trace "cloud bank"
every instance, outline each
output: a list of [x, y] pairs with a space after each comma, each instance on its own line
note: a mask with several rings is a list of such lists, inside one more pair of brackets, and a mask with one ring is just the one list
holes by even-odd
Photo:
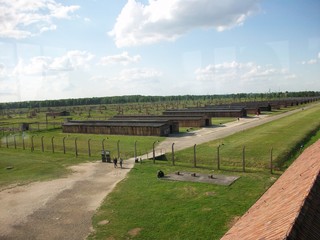
[[258, 4], [258, 0], [226, 0], [228, 1], [215, 0], [149, 0], [148, 4], [144, 4], [135, 0], [129, 0], [123, 8], [117, 19], [113, 29], [108, 33], [114, 40], [117, 47], [124, 47], [155, 43], [161, 41], [172, 41], [194, 29], [203, 28], [215, 29], [217, 31], [223, 31], [243, 24], [248, 17], [259, 10]]
[[41, 33], [47, 31], [55, 30], [58, 27], [54, 24], [54, 20], [61, 19], [71, 19], [71, 14], [80, 8], [80, 6], [76, 5], [65, 6], [53, 0], [0, 0], [0, 37], [8, 38], [21, 39], [33, 36]]
[[28, 62], [24, 61], [25, 60], [20, 59], [16, 67], [14, 68], [13, 73], [14, 76], [25, 75], [40, 75], [44, 73], [53, 75], [57, 72], [62, 72], [73, 71], [79, 69], [85, 69], [89, 67], [89, 63], [94, 57], [94, 55], [85, 51], [73, 50], [74, 51], [69, 51], [64, 55], [60, 57], [53, 58], [51, 57], [39, 56], [31, 58]]
[[100, 63], [101, 65], [118, 64], [127, 65], [131, 63], [135, 63], [141, 60], [141, 55], [129, 56], [128, 52], [124, 52], [122, 53], [117, 55], [113, 55], [104, 57], [102, 57]]
[[267, 66], [262, 66], [255, 63], [249, 62], [245, 63], [241, 63], [234, 61], [231, 62], [227, 62], [220, 64], [215, 65], [211, 64], [203, 68], [199, 68], [195, 70], [196, 79], [200, 81], [208, 81], [217, 82], [221, 84], [231, 82], [235, 84], [260, 83], [268, 82], [277, 80], [282, 79], [292, 79], [297, 77], [290, 73], [287, 69], [283, 68], [279, 69], [273, 67], [269, 65]]

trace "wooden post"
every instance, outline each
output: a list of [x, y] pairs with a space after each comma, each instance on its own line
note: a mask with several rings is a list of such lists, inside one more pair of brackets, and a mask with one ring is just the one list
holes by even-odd
[[194, 144], [194, 166], [196, 169], [196, 144]]
[[14, 134], [13, 138], [14, 136], [14, 147], [16, 150], [16, 136]]
[[6, 135], [6, 147], [9, 148], [8, 139], [8, 135]]
[[176, 143], [172, 143], [172, 163], [173, 167], [175, 164], [174, 151], [174, 144]]
[[245, 171], [245, 146], [243, 146], [242, 157], [242, 167], [244, 173]]

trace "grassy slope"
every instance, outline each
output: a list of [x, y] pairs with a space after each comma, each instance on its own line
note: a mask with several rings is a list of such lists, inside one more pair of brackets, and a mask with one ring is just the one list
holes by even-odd
[[[136, 164], [135, 168], [129, 173], [128, 178], [117, 186], [114, 192], [107, 197], [93, 220], [96, 231], [88, 239], [202, 239], [219, 239], [228, 229], [233, 220], [244, 213], [271, 185], [279, 175], [275, 174], [271, 175], [268, 171], [257, 170], [246, 173], [223, 171], [224, 174], [240, 175], [242, 177], [229, 187], [220, 186], [198, 183], [168, 182], [156, 179], [156, 170], [161, 169], [166, 173], [178, 170], [193, 171], [194, 169], [181, 166], [171, 166], [165, 162], [159, 162], [155, 165], [148, 162], [143, 164]], [[262, 126], [242, 133], [236, 134], [225, 139], [224, 158], [228, 154], [232, 155], [234, 149], [226, 147], [233, 145], [241, 146], [245, 144], [257, 149], [256, 153], [260, 153], [262, 146], [268, 148], [274, 144], [280, 145], [275, 154], [279, 158], [283, 153], [295, 148], [296, 142], [301, 142], [310, 131], [318, 126], [319, 120], [319, 106], [292, 117]], [[216, 146], [217, 142], [209, 142], [198, 149], [210, 159], [212, 146]], [[190, 159], [190, 149], [178, 152], [180, 161], [184, 159]], [[129, 231], [136, 228], [141, 229], [137, 236], [130, 235]], [[319, 132], [310, 139], [315, 142], [320, 137]], [[209, 169], [199, 168], [195, 171], [210, 173]], [[104, 225], [97, 224], [103, 220], [108, 220], [110, 224]]]
[[[213, 141], [197, 146], [197, 159], [198, 165], [209, 168], [216, 167], [217, 155], [217, 146], [222, 143], [224, 144], [220, 149], [221, 168], [228, 166], [234, 166], [240, 169], [242, 162], [242, 152], [243, 146], [247, 147], [245, 148], [246, 167], [259, 168], [265, 168], [269, 167], [270, 161], [270, 151], [273, 147], [273, 155], [275, 166], [282, 167], [284, 161], [291, 157], [294, 152], [304, 142], [306, 137], [310, 137], [314, 129], [318, 129], [320, 125], [320, 105], [311, 109], [302, 111], [297, 114], [283, 118], [279, 120], [268, 123], [258, 127], [237, 133], [224, 139]], [[193, 147], [175, 154], [176, 163], [183, 165], [187, 164], [191, 166], [193, 159]], [[171, 159], [170, 155], [167, 159]]]

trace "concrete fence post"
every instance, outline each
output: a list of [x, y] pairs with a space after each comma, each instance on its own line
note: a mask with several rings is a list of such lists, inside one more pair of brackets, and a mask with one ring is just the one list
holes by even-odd
[[154, 142], [153, 143], [153, 163], [155, 163], [155, 145], [156, 141]]
[[42, 152], [44, 152], [44, 145], [43, 140], [44, 136], [42, 136], [41, 139], [41, 144]]
[[51, 139], [52, 151], [53, 154], [55, 152], [54, 143], [54, 135]]
[[120, 140], [118, 140], [117, 143], [117, 150], [118, 160], [120, 157], [120, 144], [119, 146]]
[[14, 148], [16, 149], [17, 148], [16, 143], [16, 136], [15, 135], [13, 136], [14, 140]]
[[22, 135], [22, 138], [23, 150], [25, 150], [25, 144], [24, 135]]
[[273, 174], [273, 147], [271, 147], [270, 154], [270, 173]]
[[172, 165], [174, 166], [175, 165], [175, 161], [174, 150], [174, 144], [176, 143], [172, 143]]
[[90, 158], [91, 156], [91, 150], [90, 143], [91, 139], [88, 139], [88, 154]]
[[31, 140], [31, 152], [35, 151], [34, 150], [34, 139], [33, 141], [34, 135], [32, 135]]
[[77, 138], [75, 138], [75, 156], [78, 157], [78, 151], [77, 142]]
[[137, 139], [134, 143], [134, 160], [136, 160], [137, 156]]
[[217, 150], [217, 169], [220, 170], [220, 145], [218, 145]]
[[194, 144], [194, 166], [196, 169], [196, 144]]
[[103, 139], [102, 142], [102, 150], [105, 151], [105, 144], [104, 146], [105, 139]]
[[66, 154], [65, 140], [66, 137], [63, 137], [63, 153]]
[[244, 173], [245, 171], [245, 146], [243, 146], [242, 155], [242, 169]]

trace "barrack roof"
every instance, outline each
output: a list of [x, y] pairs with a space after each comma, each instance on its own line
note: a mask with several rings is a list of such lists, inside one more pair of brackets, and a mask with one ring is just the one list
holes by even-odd
[[305, 150], [295, 161], [255, 204], [249, 209], [223, 237], [222, 240], [235, 239], [239, 239], [246, 240], [250, 239], [254, 240], [259, 239], [320, 239], [320, 160], [320, 139], [317, 142]]

